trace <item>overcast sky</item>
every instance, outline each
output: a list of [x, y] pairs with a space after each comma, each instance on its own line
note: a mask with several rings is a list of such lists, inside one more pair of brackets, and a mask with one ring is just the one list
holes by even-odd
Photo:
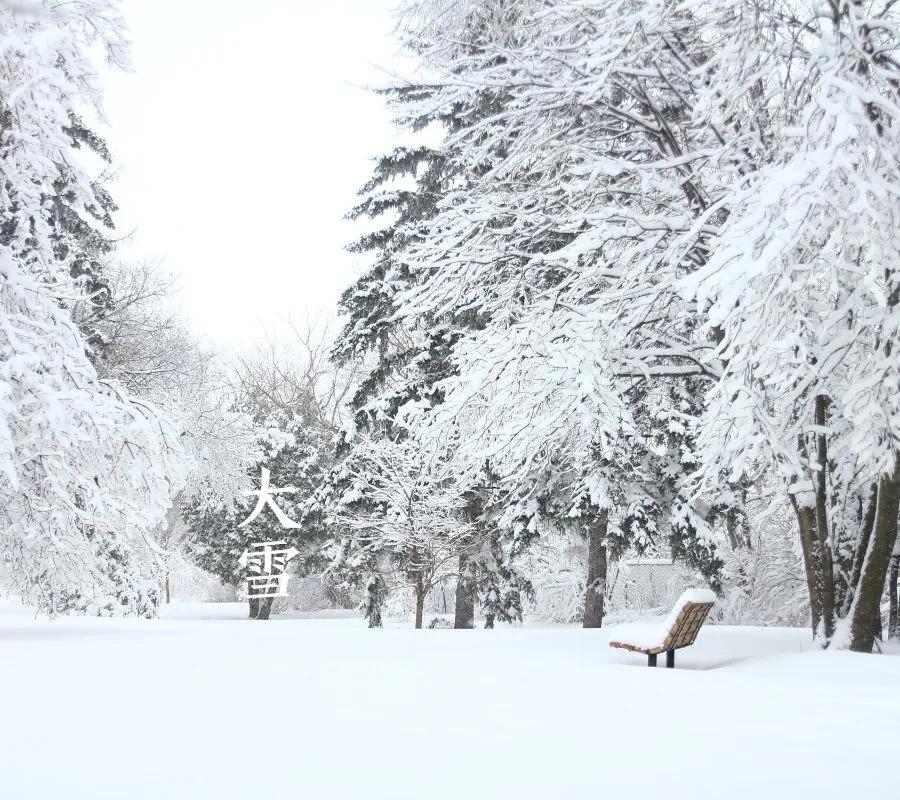
[[342, 218], [370, 171], [370, 159], [396, 142], [383, 101], [362, 88], [386, 83], [383, 69], [402, 69], [392, 32], [394, 0], [334, 0], [325, 3], [285, 0], [128, 0], [125, 5], [133, 42], [134, 72], [110, 77], [106, 108], [111, 127], [109, 138], [120, 171], [114, 189], [121, 208], [119, 229], [136, 231], [128, 253], [163, 260], [165, 268], [179, 278], [181, 306], [196, 333], [217, 344], [243, 348], [280, 316], [333, 312], [339, 292], [358, 274], [359, 260], [342, 250], [355, 231]]

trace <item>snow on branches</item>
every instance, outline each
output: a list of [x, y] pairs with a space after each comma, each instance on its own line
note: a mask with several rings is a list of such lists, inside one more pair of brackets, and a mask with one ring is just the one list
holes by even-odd
[[[399, 438], [360, 436], [332, 478], [338, 489], [330, 506], [330, 524], [342, 534], [333, 544], [332, 572], [346, 580], [367, 585], [367, 615], [372, 625], [380, 625], [380, 606], [385, 592], [406, 587], [414, 588], [416, 603], [416, 627], [422, 628], [425, 597], [431, 589], [447, 576], [455, 574], [459, 553], [471, 549], [477, 538], [478, 528], [467, 513], [465, 494], [455, 482], [443, 454], [435, 448], [427, 448], [407, 437]], [[379, 595], [368, 587], [374, 581], [384, 588]]]
[[0, 415], [0, 557], [10, 566], [13, 584], [29, 599], [50, 612], [72, 608], [115, 614], [124, 610], [153, 613], [152, 571], [156, 548], [149, 534], [165, 514], [172, 491], [184, 480], [177, 432], [151, 404], [134, 398], [119, 382], [100, 379], [89, 357], [90, 347], [71, 312], [89, 289], [79, 277], [72, 238], [88, 241], [94, 226], [105, 223], [106, 198], [75, 151], [87, 140], [95, 151], [104, 147], [84, 126], [79, 115], [100, 109], [101, 94], [92, 54], [101, 50], [112, 65], [126, 64], [125, 40], [116, 2], [93, 0], [79, 3], [17, 3], [0, 9], [0, 154], [2, 221], [0, 225]]
[[[880, 631], [878, 607], [896, 531], [900, 480], [900, 376], [896, 351], [900, 329], [897, 36], [899, 11], [889, 2], [817, 2], [801, 7], [781, 0], [667, 3], [589, 0], [444, 2], [407, 3], [403, 33], [429, 77], [428, 86], [398, 90], [391, 103], [399, 123], [414, 132], [427, 120], [444, 125], [445, 137], [435, 150], [442, 180], [427, 183], [427, 214], [399, 214], [372, 245], [402, 280], [392, 282], [383, 332], [405, 327], [426, 339], [437, 326], [454, 323], [441, 374], [431, 373], [427, 406], [410, 409], [411, 440], [445, 449], [454, 480], [473, 486], [489, 471], [492, 491], [481, 516], [537, 534], [542, 525], [575, 519], [612, 554], [655, 549], [686, 560], [718, 589], [724, 576], [717, 546], [749, 546], [748, 506], [777, 479], [794, 512], [807, 575], [812, 618], [822, 640], [869, 650]], [[591, 539], [597, 569], [605, 569], [605, 552]], [[603, 485], [601, 502], [584, 489]]]

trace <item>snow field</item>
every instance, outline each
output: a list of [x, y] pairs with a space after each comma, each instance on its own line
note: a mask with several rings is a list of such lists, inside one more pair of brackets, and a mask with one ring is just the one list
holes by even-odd
[[[21, 614], [0, 615], [0, 684], [6, 688], [0, 747], [0, 796], [5, 800], [183, 799], [269, 797], [354, 798], [589, 798], [609, 790], [684, 798], [713, 797], [860, 797], [883, 788], [900, 714], [900, 658], [812, 652], [807, 632], [791, 629], [704, 627], [695, 646], [679, 652], [677, 670], [647, 669], [644, 658], [608, 648], [609, 632], [553, 627], [464, 631], [365, 628], [359, 619], [342, 617], [246, 621], [240, 604], [175, 606], [174, 618], [155, 621], [64, 619], [49, 623]], [[842, 732], [818, 751], [807, 731], [831, 725]]]

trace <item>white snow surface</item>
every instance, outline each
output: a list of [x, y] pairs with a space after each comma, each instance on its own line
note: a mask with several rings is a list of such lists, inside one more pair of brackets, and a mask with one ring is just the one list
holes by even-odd
[[630, 644], [643, 649], [651, 649], [662, 646], [668, 634], [684, 607], [689, 603], [714, 603], [717, 599], [715, 593], [708, 589], [700, 588], [689, 588], [682, 593], [667, 616], [642, 622], [629, 623], [616, 626], [610, 629], [609, 640]]
[[493, 631], [415, 630], [404, 626], [371, 631], [345, 612], [248, 622], [243, 604], [173, 605], [162, 620], [36, 619], [23, 609], [0, 608], [0, 686], [4, 687], [0, 750], [0, 796], [5, 800], [272, 798], [558, 798], [597, 798], [606, 790], [622, 790], [624, 796], [665, 792], [666, 798], [833, 798], [882, 794], [900, 720], [900, 657], [814, 652], [809, 633], [799, 629], [704, 626], [695, 646], [679, 651], [677, 669], [648, 668], [643, 657], [608, 647], [608, 631], [569, 627], [499, 628]]

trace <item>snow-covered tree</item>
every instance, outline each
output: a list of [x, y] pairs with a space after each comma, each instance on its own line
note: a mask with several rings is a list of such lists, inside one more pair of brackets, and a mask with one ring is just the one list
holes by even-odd
[[[186, 527], [184, 548], [189, 559], [229, 584], [240, 585], [245, 576], [237, 560], [254, 542], [285, 540], [301, 554], [291, 562], [290, 572], [303, 575], [320, 572], [325, 565], [322, 547], [327, 536], [320, 506], [313, 499], [331, 465], [336, 424], [350, 376], [334, 369], [327, 359], [329, 344], [326, 329], [289, 325], [278, 340], [271, 340], [257, 350], [239, 357], [229, 366], [228, 389], [218, 397], [230, 407], [217, 415], [221, 423], [230, 418], [252, 420], [255, 440], [242, 451], [246, 457], [239, 485], [224, 493], [198, 481], [186, 490], [181, 504]], [[279, 508], [301, 527], [287, 530], [268, 509], [248, 526], [241, 526], [253, 505], [239, 492], [256, 487], [263, 467], [269, 470], [274, 487], [295, 487], [295, 493], [277, 495]], [[267, 619], [271, 610], [272, 601], [250, 602], [250, 617]]]
[[91, 0], [75, 4], [41, 2], [6, 5], [0, 10], [0, 42], [4, 55], [0, 69], [0, 204], [3, 216], [0, 232], [0, 503], [3, 520], [0, 550], [17, 588], [27, 599], [50, 611], [76, 608], [111, 613], [148, 610], [147, 592], [134, 588], [156, 556], [151, 530], [163, 519], [172, 491], [184, 481], [178, 432], [151, 403], [135, 398], [120, 382], [101, 379], [89, 357], [93, 347], [73, 318], [73, 309], [95, 290], [96, 271], [85, 263], [96, 255], [111, 203], [86, 164], [81, 145], [91, 137], [83, 119], [100, 111], [101, 91], [93, 56], [102, 53], [114, 67], [127, 61], [122, 21], [115, 1]]
[[[678, 281], [706, 260], [705, 236], [694, 236], [693, 224], [719, 200], [725, 136], [711, 113], [704, 113], [711, 32], [734, 11], [731, 4], [707, 21], [690, 4], [486, 2], [453, 5], [453, 13], [435, 13], [435, 3], [418, 5], [426, 23], [412, 28], [415, 48], [433, 77], [428, 98], [411, 98], [400, 120], [452, 110], [464, 123], [448, 136], [452, 173], [460, 177], [445, 192], [424, 232], [395, 256], [409, 275], [410, 286], [394, 303], [406, 320], [463, 311], [480, 321], [451, 344], [452, 373], [436, 385], [444, 401], [421, 422], [437, 436], [456, 440], [455, 460], [470, 482], [487, 460], [501, 487], [503, 527], [533, 535], [545, 521], [577, 520], [593, 538], [590, 591], [602, 586], [609, 505], [623, 505], [625, 527], [616, 537], [637, 548], [668, 547], [697, 565], [715, 582], [718, 565], [710, 528], [717, 512], [735, 505], [739, 493], [718, 488], [699, 499], [688, 481], [697, 459], [692, 449], [706, 381], [716, 378], [719, 365], [704, 358], [715, 349], [694, 308], [678, 293]], [[600, 605], [588, 595], [586, 624], [600, 624]], [[490, 114], [480, 114], [485, 95], [494, 99]], [[673, 256], [675, 246], [690, 242], [685, 253]]]
[[[385, 437], [385, 443], [395, 442], [405, 450], [417, 443], [404, 441], [406, 434], [402, 417], [409, 412], [424, 413], [443, 401], [437, 383], [453, 374], [455, 368], [448, 354], [466, 330], [483, 325], [479, 316], [462, 309], [445, 309], [413, 318], [398, 316], [397, 298], [412, 286], [410, 273], [399, 255], [422, 237], [443, 196], [465, 178], [465, 171], [452, 159], [452, 146], [447, 138], [437, 145], [420, 144], [400, 147], [376, 159], [372, 177], [360, 191], [362, 200], [348, 215], [351, 220], [374, 220], [374, 227], [350, 246], [351, 251], [369, 255], [374, 263], [342, 297], [341, 310], [348, 320], [336, 343], [334, 355], [337, 364], [359, 364], [359, 381], [349, 404], [350, 415], [341, 447], [342, 457], [352, 458], [357, 445], [368, 449], [372, 437]], [[455, 628], [473, 628], [478, 589], [493, 587], [493, 595], [510, 599], [506, 606], [514, 617], [512, 598], [517, 597], [519, 578], [509, 559], [510, 549], [497, 543], [498, 529], [489, 521], [485, 490], [470, 483], [466, 496], [458, 500], [469, 521], [481, 531], [457, 554]], [[459, 130], [465, 123], [453, 107], [434, 103], [435, 88], [427, 83], [392, 87], [383, 91], [411, 136], [425, 129], [429, 139]], [[494, 101], [490, 95], [481, 96], [475, 116], [483, 116], [492, 112]], [[339, 482], [332, 481], [330, 494], [342, 491]]]
[[[286, 528], [268, 508], [247, 526], [242, 525], [253, 507], [251, 499], [242, 495], [220, 500], [203, 493], [186, 496], [180, 508], [186, 525], [184, 548], [189, 559], [227, 584], [241, 586], [246, 576], [239, 560], [243, 552], [257, 542], [285, 540], [301, 554], [291, 562], [290, 571], [300, 574], [318, 573], [323, 565], [321, 551], [324, 534], [317, 517], [310, 509], [310, 500], [321, 479], [322, 449], [302, 417], [293, 417], [283, 420], [273, 418], [260, 426], [258, 446], [254, 449], [254, 460], [248, 465], [245, 483], [254, 488], [260, 479], [261, 468], [268, 468], [274, 487], [294, 487], [295, 492], [276, 495], [278, 506], [287, 518], [298, 524], [299, 528]], [[272, 605], [270, 600], [250, 601], [250, 617], [268, 620]]]
[[894, 639], [900, 639], [900, 596], [898, 596], [898, 576], [900, 576], [900, 537], [896, 538], [890, 564], [888, 585], [889, 609], [888, 636]]
[[187, 476], [182, 492], [226, 502], [248, 487], [246, 480], [247, 469], [258, 460], [257, 427], [249, 414], [233, 409], [233, 397], [224, 360], [214, 352], [201, 346], [189, 330], [185, 319], [173, 309], [174, 281], [152, 262], [129, 264], [112, 259], [104, 267], [107, 301], [99, 315], [91, 305], [80, 305], [75, 313], [81, 327], [90, 327], [97, 342], [95, 363], [100, 377], [123, 384], [131, 393], [161, 408], [178, 432]]
[[329, 507], [329, 523], [340, 533], [331, 546], [334, 553], [330, 572], [350, 583], [365, 587], [364, 610], [372, 628], [380, 625], [382, 604], [388, 592], [412, 588], [415, 595], [415, 628], [422, 628], [425, 599], [429, 591], [444, 578], [456, 572], [459, 552], [471, 548], [479, 530], [468, 514], [463, 491], [456, 485], [440, 451], [424, 448], [408, 436], [393, 441], [385, 437], [360, 437], [332, 475], [332, 480], [342, 488]]
[[[682, 284], [706, 314], [705, 327], [717, 333], [716, 359], [723, 367], [711, 390], [699, 440], [703, 480], [710, 484], [722, 475], [758, 480], [765, 474], [778, 474], [794, 510], [805, 563], [814, 629], [822, 642], [868, 652], [881, 632], [880, 603], [896, 534], [900, 485], [900, 375], [897, 354], [900, 319], [900, 235], [896, 210], [900, 179], [898, 168], [898, 11], [891, 2], [814, 2], [805, 13], [780, 5], [775, 44], [787, 57], [781, 77], [778, 124], [770, 126], [758, 167], [739, 176], [729, 193], [730, 215], [714, 224], [708, 261]], [[697, 222], [698, 228], [714, 222], [707, 213]]]
[[[661, 540], [717, 584], [716, 525], [730, 543], [747, 540], [745, 505], [753, 488], [778, 473], [794, 507], [808, 580], [813, 625], [823, 641], [867, 651], [881, 630], [879, 607], [896, 534], [898, 501], [897, 250], [900, 239], [894, 213], [897, 179], [896, 10], [892, 2], [725, 2], [517, 2], [482, 2], [417, 6], [431, 18], [414, 33], [422, 62], [433, 73], [430, 109], [449, 108], [468, 122], [451, 136], [455, 175], [466, 175], [443, 196], [425, 232], [397, 255], [411, 279], [396, 304], [407, 319], [464, 309], [484, 321], [452, 345], [453, 373], [437, 384], [444, 401], [422, 421], [435, 436], [459, 443], [453, 455], [466, 481], [488, 459], [509, 501], [506, 522], [584, 508], [599, 520], [606, 504], [623, 510], [621, 530], [600, 535], [607, 548], [659, 546]], [[493, 92], [498, 107], [486, 118], [475, 113], [485, 92]]]

